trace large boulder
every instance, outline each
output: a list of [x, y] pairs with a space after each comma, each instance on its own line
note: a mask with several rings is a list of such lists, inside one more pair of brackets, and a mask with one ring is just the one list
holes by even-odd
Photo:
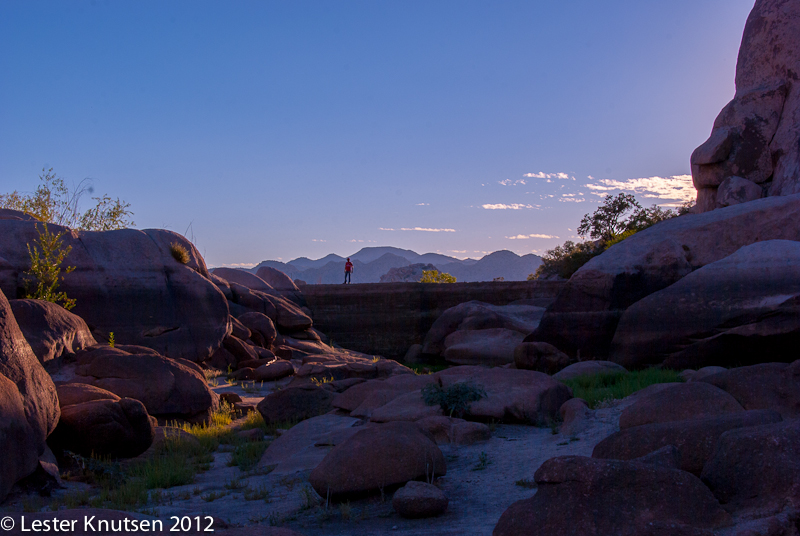
[[[643, 536], [647, 534], [661, 534], [673, 536], [695, 534], [691, 529], [713, 529], [732, 524], [730, 516], [722, 509], [716, 499], [697, 477], [679, 470], [631, 461], [601, 460], [578, 456], [563, 456], [549, 459], [537, 470], [534, 476], [539, 488], [533, 497], [513, 503], [502, 515], [493, 532], [493, 536], [577, 536], [594, 535]], [[649, 532], [653, 526], [672, 528], [663, 532]]]
[[412, 480], [423, 479], [429, 480], [447, 473], [445, 458], [438, 446], [413, 423], [392, 422], [366, 428], [357, 432], [342, 443], [334, 447], [311, 473], [309, 481], [317, 493], [324, 497], [340, 498], [388, 489]]
[[202, 419], [218, 406], [218, 396], [209, 389], [202, 370], [195, 364], [187, 360], [168, 358], [144, 347], [118, 345], [114, 348], [102, 346], [91, 347], [76, 354], [74, 369], [63, 369], [58, 374], [71, 383], [85, 383], [111, 392], [120, 397], [134, 399], [143, 403], [149, 414], [163, 419], [178, 418], [189, 420]]
[[540, 372], [499, 368], [487, 368], [474, 366], [460, 366], [443, 370], [434, 375], [435, 380], [441, 382], [442, 388], [446, 390], [459, 382], [470, 382], [483, 388], [487, 396], [470, 404], [470, 408], [465, 418], [473, 420], [515, 422], [531, 424], [546, 424], [558, 420], [560, 406], [572, 397], [572, 392], [567, 386]]
[[257, 333], [262, 337], [265, 348], [270, 348], [275, 340], [278, 334], [273, 322], [269, 317], [262, 313], [256, 312], [248, 312], [239, 316], [238, 320], [252, 332]]
[[[170, 231], [153, 229], [143, 230], [127, 229], [101, 232], [75, 231], [52, 224], [47, 226], [51, 233], [62, 233], [63, 246], [72, 248], [63, 265], [76, 267], [71, 273], [62, 273], [63, 281], [58, 288], [77, 301], [73, 313], [84, 319], [96, 338], [113, 333], [117, 343], [147, 346], [166, 356], [201, 362], [215, 350], [229, 331], [227, 299], [211, 280], [204, 261], [195, 248], [185, 237]], [[31, 262], [26, 245], [38, 239], [42, 224], [28, 221], [0, 220], [1, 253], [0, 270], [0, 289], [9, 296], [16, 297], [23, 286], [23, 273]], [[171, 250], [173, 243], [188, 251], [188, 262], [184, 264], [172, 256]]]
[[5, 295], [0, 291], [0, 453], [0, 502], [4, 499], [16, 481], [31, 474], [37, 469], [39, 457], [46, 449], [45, 439], [55, 428], [60, 415], [60, 411], [55, 387], [50, 377], [39, 362], [17, 324]]
[[776, 424], [732, 430], [721, 435], [713, 455], [706, 464], [702, 473], [702, 479], [709, 487], [721, 504], [737, 509], [755, 509], [769, 515], [779, 513], [787, 506], [800, 507], [800, 420], [796, 419]]
[[626, 407], [621, 413], [619, 425], [622, 430], [636, 426], [654, 423], [676, 421], [744, 411], [743, 407], [737, 402], [735, 398], [723, 390], [704, 382], [665, 384], [668, 386], [647, 392], [639, 391], [632, 404]]
[[572, 361], [568, 356], [550, 344], [541, 342], [526, 342], [518, 345], [514, 350], [514, 363], [517, 369], [533, 370], [543, 372], [549, 374], [554, 374], [568, 366]]
[[267, 424], [282, 424], [289, 425], [327, 413], [333, 409], [332, 402], [335, 395], [331, 392], [315, 385], [311, 384], [297, 387], [289, 387], [270, 393], [257, 405], [257, 409]]
[[537, 329], [526, 338], [526, 342], [540, 341], [550, 343], [569, 355], [581, 359], [608, 359], [611, 343], [623, 312], [633, 304], [653, 293], [666, 288], [697, 269], [729, 256], [744, 246], [765, 240], [787, 240], [800, 241], [800, 194], [762, 199], [701, 214], [690, 214], [670, 219], [637, 233], [590, 260], [573, 275], [545, 313]]
[[117, 400], [109, 399], [98, 399], [61, 407], [61, 416], [58, 426], [48, 440], [49, 445], [56, 451], [68, 450], [87, 457], [94, 456], [117, 458], [131, 458], [143, 453], [151, 446], [154, 438], [154, 426], [143, 404], [137, 400], [117, 397]]
[[424, 518], [433, 517], [442, 514], [447, 508], [449, 500], [444, 493], [437, 487], [429, 483], [414, 481], [409, 481], [406, 485], [399, 489], [394, 495], [392, 499], [392, 505], [397, 513], [406, 518]]
[[607, 375], [614, 375], [625, 374], [629, 371], [620, 365], [609, 361], [589, 360], [571, 364], [554, 374], [553, 378], [561, 381], [574, 379], [583, 376], [591, 376], [600, 374]]
[[97, 344], [85, 321], [81, 318], [69, 312], [59, 305], [43, 300], [22, 299], [9, 301], [13, 313], [22, 332], [39, 361], [43, 364], [65, 354], [72, 354], [88, 346]]
[[471, 330], [472, 331], [461, 330], [451, 333], [445, 340], [445, 350], [442, 355], [447, 362], [462, 365], [475, 365], [498, 366], [514, 362], [514, 350], [522, 341], [526, 334], [502, 328]]
[[790, 364], [780, 363], [764, 363], [756, 365], [736, 368], [699, 378], [699, 382], [707, 382], [731, 394], [747, 410], [762, 409], [771, 409], [777, 411], [785, 418], [795, 418], [800, 416], [800, 359]]
[[268, 266], [260, 266], [256, 272], [257, 276], [266, 282], [274, 289], [280, 291], [299, 291], [293, 280], [288, 275], [281, 271]]
[[432, 355], [441, 355], [447, 347], [445, 340], [454, 332], [494, 329], [500, 328], [526, 334], [534, 330], [542, 316], [544, 308], [527, 305], [514, 305], [498, 306], [478, 301], [469, 301], [445, 310], [435, 321], [426, 335], [423, 345], [422, 353]]
[[663, 422], [641, 425], [621, 430], [604, 439], [595, 446], [591, 457], [603, 459], [632, 460], [648, 454], [669, 445], [677, 447], [681, 454], [681, 469], [699, 476], [705, 464], [712, 456], [716, 442], [723, 433], [729, 430], [775, 423], [782, 420], [778, 413], [770, 410], [752, 410], [678, 421]]
[[241, 269], [218, 267], [211, 270], [212, 274], [225, 280], [229, 283], [236, 283], [244, 286], [252, 290], [264, 292], [272, 291], [274, 288], [261, 278], [251, 272]]
[[762, 195], [777, 196], [800, 193], [800, 89], [796, 73], [800, 72], [800, 45], [796, 37], [800, 32], [800, 6], [795, 2], [783, 0], [757, 0], [746, 22], [737, 64], [735, 97], [716, 117], [710, 138], [694, 151], [691, 159], [694, 184], [698, 190], [697, 211], [710, 211], [730, 201], [730, 196], [723, 195], [725, 182], [734, 176], [752, 183], [749, 189], [763, 191]]
[[26, 417], [23, 399], [16, 385], [0, 373], [0, 450], [3, 454], [0, 458], [0, 501], [4, 500], [13, 485], [19, 480], [33, 473], [37, 467], [40, 454], [44, 451], [44, 441], [40, 432], [35, 431], [31, 426]]
[[669, 287], [648, 296], [629, 307], [622, 316], [612, 342], [610, 359], [631, 369], [660, 363], [672, 369], [696, 368], [711, 365], [749, 364], [763, 361], [765, 354], [772, 361], [790, 361], [797, 358], [796, 348], [800, 345], [800, 253], [800, 241], [770, 240], [743, 247], [729, 256], [700, 268]]
[[15, 384], [18, 392], [22, 399], [26, 418], [35, 437], [35, 442], [39, 449], [37, 456], [43, 452], [45, 438], [55, 429], [60, 413], [55, 385], [50, 376], [42, 366], [24, 337], [14, 317], [9, 303], [4, 294], [0, 291], [0, 374]]

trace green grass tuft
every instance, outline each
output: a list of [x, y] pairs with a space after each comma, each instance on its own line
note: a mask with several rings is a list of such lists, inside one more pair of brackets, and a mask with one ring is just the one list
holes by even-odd
[[238, 466], [241, 471], [249, 471], [257, 465], [261, 458], [269, 443], [264, 441], [259, 441], [255, 442], [247, 442], [237, 446], [232, 453], [231, 459], [228, 463], [229, 466]]
[[561, 381], [571, 388], [575, 397], [585, 400], [590, 408], [594, 409], [611, 400], [624, 398], [637, 391], [654, 384], [663, 383], [682, 382], [678, 371], [674, 370], [649, 368], [644, 370], [625, 373], [605, 373], [583, 376]]

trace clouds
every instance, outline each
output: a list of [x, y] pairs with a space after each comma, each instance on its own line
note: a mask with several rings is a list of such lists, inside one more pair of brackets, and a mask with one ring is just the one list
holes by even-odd
[[431, 228], [415, 227], [413, 228], [401, 228], [397, 229], [391, 228], [379, 228], [379, 230], [384, 231], [410, 231], [433, 232], [456, 232], [456, 229], [444, 228]]
[[509, 185], [513, 186], [520, 185], [525, 185], [527, 184], [525, 180], [524, 179], [513, 181], [510, 179], [506, 179], [502, 181], [498, 181], [498, 184], [505, 186], [509, 186]]
[[221, 267], [234, 268], [251, 268], [257, 265], [255, 264], [257, 263], [232, 263], [230, 264], [224, 264], [220, 265]]
[[430, 204], [431, 203], [426, 203], [422, 202], [424, 203], [418, 203], [414, 206], [429, 206]]
[[518, 234], [520, 235], [506, 237], [507, 239], [518, 240], [535, 238], [544, 239], [558, 239], [558, 236], [542, 234], [532, 234], [526, 235]]
[[537, 208], [539, 207], [529, 204], [504, 204], [485, 204], [481, 205], [483, 209], [492, 210], [516, 210]]
[[615, 190], [630, 191], [648, 198], [671, 200], [676, 200], [682, 202], [695, 200], [696, 192], [693, 184], [691, 175], [675, 175], [677, 176], [662, 177], [656, 176], [645, 178], [638, 178], [621, 181], [610, 179], [602, 179], [593, 184], [587, 184], [586, 187], [592, 190], [594, 195], [603, 195], [607, 192]]
[[529, 178], [548, 179], [553, 179], [568, 180], [570, 179], [575, 180], [575, 178], [567, 173], [562, 172], [554, 173], [549, 173], [540, 172], [536, 173], [527, 173], [522, 176]]

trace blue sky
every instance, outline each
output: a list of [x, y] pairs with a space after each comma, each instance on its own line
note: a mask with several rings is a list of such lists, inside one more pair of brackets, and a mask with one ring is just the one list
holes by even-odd
[[707, 138], [716, 114], [733, 97], [735, 64], [742, 31], [753, 0], [414, 1], [72, 1], [0, 0], [0, 191], [33, 191], [43, 166], [72, 182], [91, 177], [96, 191], [131, 202], [137, 228], [169, 228], [192, 238], [210, 265], [253, 264], [263, 260], [350, 254], [365, 246], [391, 246], [472, 258], [500, 249], [537, 254], [573, 237], [581, 215], [593, 211], [605, 193], [633, 192], [643, 204], [674, 204], [691, 194], [690, 152]]

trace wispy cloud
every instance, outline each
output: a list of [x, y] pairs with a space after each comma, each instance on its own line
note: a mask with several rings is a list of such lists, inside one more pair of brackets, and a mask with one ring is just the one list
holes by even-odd
[[257, 263], [233, 263], [229, 264], [224, 264], [220, 266], [222, 267], [233, 268], [251, 268], [257, 265], [255, 264]]
[[633, 192], [642, 195], [647, 198], [670, 200], [676, 200], [681, 202], [694, 200], [696, 196], [696, 191], [693, 184], [691, 175], [678, 175], [667, 177], [653, 177], [629, 179], [625, 181], [619, 181], [611, 179], [601, 179], [593, 184], [587, 184], [586, 187], [592, 190], [594, 195], [605, 195], [597, 192], [607, 192], [617, 190]]
[[428, 206], [431, 204], [429, 203], [417, 203], [416, 206]]
[[327, 242], [327, 240], [319, 239], [311, 239], [312, 242]]
[[502, 185], [507, 186], [512, 185], [510, 186], [519, 185], [524, 185], [527, 183], [524, 179], [513, 181], [510, 179], [506, 179], [502, 181], [498, 181], [498, 183]]
[[552, 173], [539, 172], [537, 173], [527, 173], [522, 176], [529, 178], [548, 179], [557, 179], [566, 180], [570, 179], [575, 180], [575, 178], [569, 174], [564, 172]]
[[526, 235], [520, 234], [518, 235], [505, 237], [508, 239], [528, 239], [532, 238], [549, 239], [558, 239], [558, 236], [542, 234], [532, 234]]
[[483, 204], [482, 208], [489, 210], [512, 210], [529, 209], [536, 208], [538, 207], [530, 204]]
[[393, 228], [379, 228], [379, 230], [386, 231], [411, 231], [434, 232], [456, 232], [456, 229], [444, 228], [429, 228], [415, 227], [413, 228], [401, 228], [397, 229]]

